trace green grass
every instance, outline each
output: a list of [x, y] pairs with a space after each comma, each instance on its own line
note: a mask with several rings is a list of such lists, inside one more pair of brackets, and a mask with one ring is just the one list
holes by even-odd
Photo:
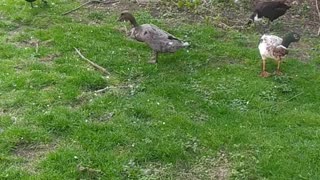
[[[161, 54], [157, 65], [147, 64], [151, 51], [147, 46], [129, 39], [119, 30], [124, 24], [115, 21], [118, 14], [114, 12], [80, 10], [69, 16], [61, 16], [62, 13], [78, 5], [76, 1], [58, 0], [48, 8], [42, 6], [40, 1], [36, 3], [39, 7], [32, 9], [22, 0], [1, 1], [1, 5], [0, 40], [0, 178], [17, 179], [183, 179], [208, 179], [222, 177], [233, 179], [320, 179], [320, 132], [319, 128], [320, 86], [319, 57], [315, 56], [307, 63], [299, 61], [299, 56], [293, 56], [304, 50], [295, 49], [282, 65], [285, 75], [277, 77], [262, 78], [258, 76], [260, 69], [260, 58], [256, 47], [260, 35], [250, 32], [226, 31], [202, 24], [194, 24], [190, 25], [179, 23], [173, 26], [165, 26], [165, 19], [156, 20], [148, 13], [142, 10], [136, 13], [140, 22], [151, 22], [165, 28], [170, 32], [191, 42], [191, 48], [172, 54]], [[112, 74], [108, 78], [95, 70], [76, 54], [74, 47], [78, 47], [86, 57], [109, 70]], [[267, 68], [271, 73], [277, 65], [272, 61], [268, 61]], [[115, 87], [103, 93], [94, 92], [107, 86]], [[38, 52], [35, 46], [34, 41], [39, 41]], [[227, 171], [224, 176], [222, 170]]]

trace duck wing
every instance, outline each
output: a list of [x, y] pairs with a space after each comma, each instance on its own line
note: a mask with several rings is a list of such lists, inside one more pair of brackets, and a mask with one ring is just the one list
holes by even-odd
[[260, 41], [258, 47], [260, 54], [262, 57], [262, 59], [268, 58], [272, 58], [275, 59], [276, 57], [280, 57], [280, 56], [285, 53], [282, 50], [282, 43], [283, 39], [277, 36], [273, 35], [263, 35], [260, 39]]
[[278, 57], [282, 57], [288, 54], [288, 52], [287, 48], [286, 48], [283, 46], [278, 46], [279, 47], [275, 47], [273, 50], [273, 56]]
[[269, 1], [267, 2], [261, 2], [256, 5], [254, 12], [260, 15], [260, 17], [266, 17], [270, 19], [272, 21], [285, 14], [286, 12], [286, 11], [291, 7], [287, 5], [280, 1]]
[[286, 9], [286, 10], [290, 8], [291, 7], [287, 5], [283, 2], [279, 1], [264, 1], [257, 3], [255, 7], [255, 10], [262, 10], [266, 11], [268, 9], [272, 9], [279, 8]]
[[150, 24], [144, 24], [140, 26], [133, 28], [133, 30], [130, 36], [139, 41], [147, 43], [154, 51], [161, 52], [174, 52], [180, 48], [188, 46], [190, 44], [186, 43], [182, 42], [182, 41], [171, 34], [161, 29], [154, 25]]
[[264, 35], [260, 38], [260, 42], [259, 44], [263, 43], [269, 46], [278, 46], [282, 44], [283, 39], [277, 36], [273, 35]]
[[169, 33], [165, 31], [154, 25], [150, 24], [146, 24], [141, 26], [144, 27], [145, 30], [144, 33], [147, 37], [148, 39], [146, 40], [155, 40], [160, 39], [165, 40], [174, 40], [181, 41], [181, 40]]
[[132, 28], [130, 32], [130, 37], [137, 40], [138, 41], [143, 42], [147, 42], [154, 41], [159, 39], [176, 40], [180, 40], [171, 34], [161, 29], [154, 25], [150, 24], [143, 24], [143, 25], [136, 27]]

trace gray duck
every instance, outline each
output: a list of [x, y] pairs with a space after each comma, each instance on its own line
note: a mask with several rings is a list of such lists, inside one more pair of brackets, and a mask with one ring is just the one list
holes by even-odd
[[153, 64], [157, 63], [158, 54], [161, 53], [173, 53], [182, 48], [189, 46], [189, 43], [181, 41], [181, 40], [172, 35], [156, 26], [151, 24], [147, 24], [139, 25], [136, 20], [134, 16], [130, 13], [126, 11], [122, 12], [118, 20], [119, 21], [129, 21], [133, 27], [130, 31], [130, 37], [140, 42], [144, 42], [153, 50], [151, 60], [148, 62]]

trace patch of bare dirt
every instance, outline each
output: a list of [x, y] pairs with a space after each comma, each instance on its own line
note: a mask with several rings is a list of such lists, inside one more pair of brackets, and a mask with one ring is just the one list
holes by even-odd
[[[224, 30], [249, 31], [246, 25], [252, 12], [254, 5], [258, 0], [239, 0], [240, 3], [229, 3], [225, 2], [221, 3], [211, 3], [208, 1], [202, 1], [202, 4], [195, 8], [185, 8], [187, 7], [178, 8], [175, 0], [166, 0], [162, 1], [154, 0], [119, 0], [119, 2], [114, 4], [106, 5], [99, 3], [88, 7], [89, 11], [95, 9], [101, 11], [105, 11], [107, 16], [110, 12], [117, 13], [126, 10], [134, 13], [140, 10], [148, 10], [153, 17], [163, 19], [168, 26], [178, 26], [182, 23], [198, 23], [211, 24], [216, 28]], [[312, 51], [316, 38], [320, 25], [320, 20], [316, 9], [315, 0], [287, 0], [289, 4], [291, 4], [292, 8], [288, 10], [286, 14], [273, 22], [271, 26], [271, 33], [282, 37], [286, 33], [289, 31], [294, 31], [302, 35], [302, 39], [299, 43], [295, 43], [292, 47], [298, 52], [290, 53], [302, 61], [307, 62], [314, 57], [320, 54]], [[256, 32], [257, 36], [263, 32], [252, 29], [250, 31]], [[144, 24], [148, 22], [140, 22]]]
[[3, 116], [5, 116], [6, 115], [6, 111], [5, 110], [0, 108], [0, 117]]
[[22, 145], [17, 146], [15, 150], [13, 151], [14, 155], [18, 157], [23, 159], [24, 161], [23, 169], [31, 173], [35, 173], [37, 172], [36, 165], [42, 160], [46, 157], [46, 155], [55, 150], [57, 146], [56, 143], [51, 143], [53, 144], [46, 144], [32, 145], [28, 146]]
[[7, 32], [7, 37], [5, 41], [8, 43], [12, 43], [13, 44], [17, 47], [21, 47], [21, 45], [20, 44], [15, 42], [15, 38], [22, 34], [24, 32], [25, 28], [26, 27], [21, 26], [17, 27], [17, 28]]
[[225, 180], [230, 179], [231, 175], [231, 169], [232, 171], [231, 163], [228, 156], [224, 151], [219, 151], [216, 157], [211, 157], [209, 156], [201, 158], [195, 162], [191, 163], [188, 167], [177, 167], [172, 164], [167, 164], [165, 165], [156, 163], [147, 165], [139, 170], [141, 170], [143, 179], [170, 179], [173, 177], [178, 180], [200, 180], [204, 179]]
[[215, 158], [209, 157], [204, 157], [197, 162], [196, 164], [192, 165], [191, 169], [180, 174], [178, 179], [182, 179], [193, 180], [208, 179], [225, 180], [230, 178], [231, 172], [231, 164], [226, 153], [222, 151], [220, 151]]
[[[160, 0], [120, 0], [118, 3], [107, 5], [100, 3], [90, 6], [89, 8], [102, 9], [109, 12], [119, 12], [126, 10], [133, 12], [143, 9], [150, 11], [151, 15], [157, 18], [162, 18], [168, 20], [172, 24], [181, 22], [192, 23], [202, 22], [203, 23], [210, 23], [218, 27], [225, 29], [230, 29], [243, 30], [248, 20], [256, 1], [250, 0], [240, 0], [240, 4], [230, 3], [210, 3], [205, 1], [200, 5], [195, 8], [178, 8], [176, 3], [172, 0], [158, 1]], [[292, 7], [284, 16], [275, 21], [280, 23], [283, 25], [279, 32], [287, 32], [288, 29], [297, 31], [298, 33], [309, 34], [317, 34], [320, 24], [319, 16], [316, 9], [315, 0], [287, 0]]]
[[41, 46], [45, 46], [47, 47], [53, 44], [54, 40], [52, 39], [47, 40], [45, 41], [41, 41], [38, 39], [32, 38], [23, 40], [19, 40], [19, 42], [17, 42], [16, 38], [17, 38], [22, 35], [23, 35], [25, 28], [26, 27], [20, 26], [15, 29], [8, 32], [8, 35], [5, 42], [10, 43], [14, 45], [18, 48], [31, 47], [35, 48], [36, 52], [38, 52], [38, 50]]
[[61, 56], [61, 54], [59, 53], [52, 53], [54, 54], [50, 54], [40, 58], [40, 61], [43, 62], [51, 62], [55, 60], [57, 58]]

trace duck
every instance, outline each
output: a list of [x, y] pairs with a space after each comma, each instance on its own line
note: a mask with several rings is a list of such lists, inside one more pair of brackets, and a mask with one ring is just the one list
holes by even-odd
[[[27, 0], [25, 1], [30, 2], [32, 9], [34, 7], [33, 4], [33, 2], [37, 1], [35, 0]], [[46, 0], [42, 0], [43, 3], [47, 5], [48, 2]]]
[[171, 34], [167, 32], [152, 24], [145, 24], [139, 25], [136, 20], [134, 16], [129, 12], [127, 11], [123, 11], [120, 16], [118, 20], [119, 21], [128, 21], [132, 24], [132, 28], [129, 33], [129, 36], [137, 41], [146, 43], [152, 50], [152, 55], [150, 61], [148, 62], [155, 65], [158, 61], [158, 54], [161, 53], [173, 53], [182, 48], [188, 47], [189, 43], [188, 42], [184, 42]]
[[263, 17], [268, 19], [268, 25], [267, 23], [268, 30], [270, 26], [270, 22], [272, 22], [282, 16], [287, 12], [287, 10], [291, 8], [291, 6], [287, 4], [286, 0], [280, 0], [276, 1], [263, 1], [259, 2], [255, 5], [253, 13], [250, 17], [249, 22], [246, 24], [249, 25], [254, 22], [259, 21], [260, 21], [264, 18]]
[[279, 37], [275, 35], [272, 35], [264, 34], [260, 39], [258, 47], [262, 60], [262, 71], [260, 75], [260, 76], [265, 77], [267, 77], [271, 74], [266, 71], [266, 59], [269, 58], [273, 59], [277, 61], [277, 65], [276, 74], [281, 76], [282, 72], [280, 70], [280, 65], [282, 60], [288, 53], [288, 48], [290, 44], [294, 42], [298, 42], [300, 40], [300, 36], [298, 33], [294, 32], [290, 32], [287, 34], [282, 38]]

